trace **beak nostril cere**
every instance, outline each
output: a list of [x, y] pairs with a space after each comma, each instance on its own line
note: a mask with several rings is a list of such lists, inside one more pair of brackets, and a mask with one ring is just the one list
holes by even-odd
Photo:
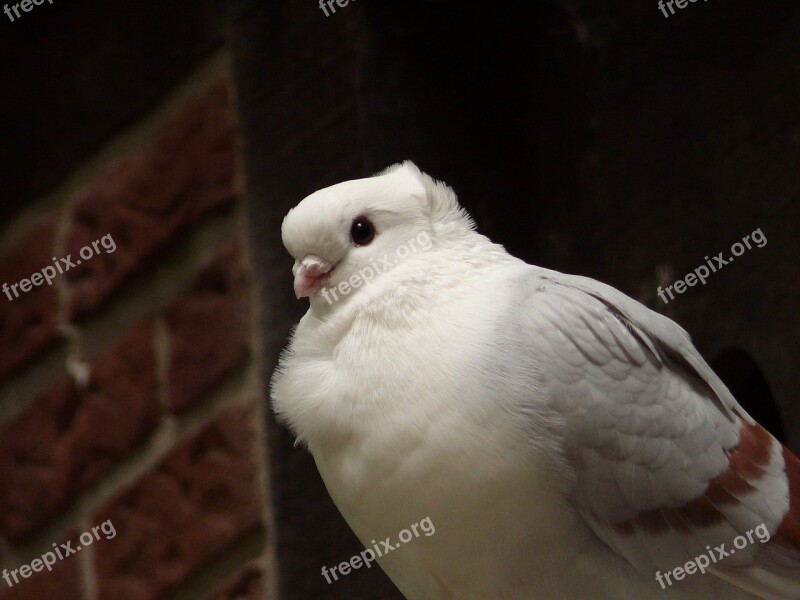
[[329, 276], [335, 265], [329, 261], [315, 255], [306, 255], [294, 270], [294, 288], [295, 294], [298, 299], [305, 297], [311, 296], [320, 290], [328, 280]]

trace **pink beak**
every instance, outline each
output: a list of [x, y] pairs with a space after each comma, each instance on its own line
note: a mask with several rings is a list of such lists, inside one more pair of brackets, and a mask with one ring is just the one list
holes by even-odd
[[311, 296], [320, 290], [328, 280], [331, 272], [335, 265], [326, 260], [314, 255], [307, 255], [301, 262], [295, 264], [294, 273], [294, 290], [295, 294], [298, 299]]

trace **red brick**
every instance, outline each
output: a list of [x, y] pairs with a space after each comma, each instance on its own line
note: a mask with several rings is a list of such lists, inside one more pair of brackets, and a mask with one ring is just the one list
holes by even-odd
[[247, 344], [245, 338], [249, 311], [245, 291], [245, 273], [239, 252], [232, 246], [224, 251], [200, 272], [188, 294], [174, 303], [167, 311], [166, 316], [170, 334], [169, 387], [168, 401], [171, 410], [178, 412], [191, 406], [245, 360], [247, 355]]
[[206, 600], [266, 600], [266, 596], [264, 592], [264, 586], [263, 575], [260, 569], [255, 565], [248, 565], [233, 576], [210, 595], [206, 597]]
[[157, 423], [159, 407], [156, 395], [156, 374], [152, 323], [144, 323], [121, 339], [115, 347], [93, 363], [91, 377], [86, 389], [79, 389], [71, 379], [65, 379], [39, 396], [28, 411], [4, 426], [0, 434], [0, 530], [15, 543], [42, 527], [81, 492], [88, 488], [118, 463], [152, 431]]
[[[52, 600], [56, 598], [60, 600], [82, 600], [80, 577], [80, 562], [77, 554], [73, 554], [56, 562], [51, 571], [44, 570], [34, 574], [27, 580], [18, 575], [19, 583], [14, 583], [14, 579], [9, 575], [14, 587], [9, 587], [5, 580], [0, 579], [0, 600]], [[72, 538], [72, 548], [77, 548], [74, 535], [69, 535], [58, 542], [60, 543]], [[23, 565], [19, 564], [12, 567], [8, 567], [9, 571], [16, 569]], [[50, 550], [45, 548], [44, 553]]]
[[222, 553], [260, 522], [260, 497], [254, 460], [256, 448], [250, 410], [236, 407], [218, 416], [204, 430], [182, 442], [160, 466], [98, 512], [94, 521], [101, 522], [111, 518], [118, 532], [117, 542], [96, 555], [100, 600], [155, 600]]
[[229, 205], [236, 199], [237, 133], [231, 98], [231, 84], [226, 78], [213, 84], [187, 105], [184, 111], [165, 125], [152, 145], [141, 152], [118, 161], [80, 193], [74, 203], [73, 226], [68, 236], [68, 250], [75, 258], [82, 247], [109, 233], [118, 246], [113, 253], [101, 253], [67, 273], [74, 288], [70, 309], [72, 318], [79, 319], [97, 310], [109, 296], [136, 273], [151, 267], [154, 260], [161, 256], [177, 235], [197, 224], [209, 212]]
[[[8, 290], [14, 300], [9, 300], [5, 293], [0, 292], [0, 378], [32, 360], [52, 343], [57, 337], [58, 297], [55, 284], [49, 286], [45, 284], [26, 293], [20, 292], [20, 298], [15, 297], [13, 291]], [[10, 286], [53, 264], [54, 244], [57, 222], [56, 215], [52, 214], [42, 219], [24, 238], [0, 258], [0, 285], [6, 283]]]

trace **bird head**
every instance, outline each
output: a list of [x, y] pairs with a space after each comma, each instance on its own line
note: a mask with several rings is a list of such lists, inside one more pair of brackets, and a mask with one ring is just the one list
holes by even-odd
[[430, 250], [437, 237], [447, 232], [448, 223], [460, 222], [462, 228], [471, 229], [471, 221], [460, 208], [452, 191], [419, 171], [412, 162], [404, 162], [369, 178], [347, 181], [318, 191], [307, 197], [288, 213], [282, 224], [282, 242], [295, 260], [293, 268], [295, 294], [298, 298], [309, 297], [312, 304], [326, 301], [330, 304], [378, 278], [404, 258]]

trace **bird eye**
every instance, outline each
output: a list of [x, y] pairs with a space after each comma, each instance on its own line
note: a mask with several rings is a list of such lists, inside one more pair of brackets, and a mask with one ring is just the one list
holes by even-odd
[[355, 246], [366, 246], [372, 242], [376, 233], [373, 223], [366, 216], [359, 216], [353, 220], [350, 232], [351, 240]]

